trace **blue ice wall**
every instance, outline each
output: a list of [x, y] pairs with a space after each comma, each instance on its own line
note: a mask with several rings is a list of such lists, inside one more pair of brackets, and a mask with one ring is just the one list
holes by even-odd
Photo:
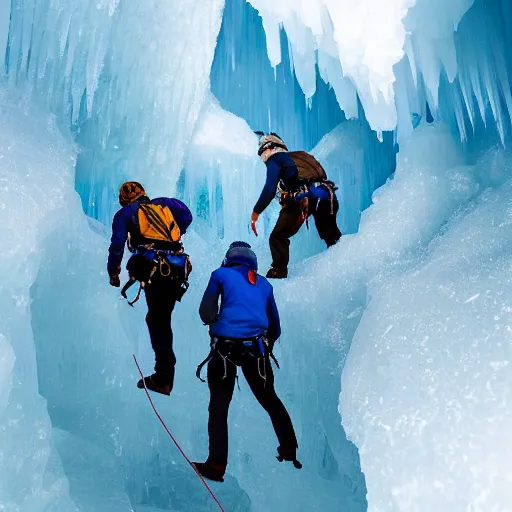
[[[253, 130], [275, 131], [282, 136], [290, 148], [313, 150], [324, 136], [346, 121], [345, 113], [340, 109], [333, 89], [322, 80], [317, 69], [316, 76], [316, 92], [311, 100], [307, 101], [294, 72], [287, 35], [284, 30], [280, 30], [282, 61], [274, 70], [268, 58], [266, 39], [261, 18], [256, 10], [245, 0], [227, 0], [211, 72], [211, 89], [223, 108], [243, 118]], [[394, 172], [396, 151], [393, 132], [384, 132], [382, 142], [378, 141], [376, 133], [370, 129], [362, 108], [359, 103], [358, 121], [345, 131], [351, 131], [350, 143], [346, 148], [347, 154], [338, 159], [326, 157], [325, 144], [321, 145], [320, 158], [330, 176], [342, 189], [340, 194], [348, 199], [341, 204], [340, 222], [343, 233], [353, 233], [357, 231], [361, 211], [370, 206], [372, 193]], [[196, 212], [199, 217], [204, 215], [203, 201]], [[198, 195], [207, 196], [205, 189], [198, 191]], [[353, 196], [354, 186], [358, 189]]]
[[48, 2], [44, 0], [0, 0], [0, 45], [7, 44], [5, 56], [0, 52], [0, 64], [4, 64], [9, 86], [26, 90], [28, 95], [56, 115], [64, 132], [73, 134], [81, 149], [77, 167], [76, 185], [86, 213], [105, 222], [111, 217], [120, 183], [128, 178], [143, 181], [150, 194], [173, 194], [194, 129], [209, 88], [209, 76], [225, 0], [208, 0], [208, 4], [191, 0], [163, 3], [158, 0], [133, 1], [105, 0], [100, 2], [77, 0]]
[[[415, 33], [411, 35], [409, 45], [411, 49], [394, 68], [396, 77], [395, 92], [399, 119], [398, 134], [400, 139], [407, 138], [413, 129], [410, 123], [410, 112], [415, 112], [423, 118], [449, 123], [455, 136], [460, 138], [469, 154], [473, 155], [491, 144], [499, 144], [508, 149], [511, 142], [512, 95], [511, 90], [512, 68], [512, 3], [508, 0], [476, 0], [460, 21], [454, 34], [454, 55], [448, 52], [442, 39], [433, 39], [432, 53], [440, 62], [435, 62], [430, 54], [429, 66], [420, 62], [422, 42]], [[427, 88], [425, 75], [433, 72], [433, 65], [439, 72], [438, 86], [434, 93]], [[450, 69], [456, 66], [456, 75], [450, 77]]]
[[274, 71], [268, 58], [266, 40], [261, 18], [253, 7], [244, 0], [227, 0], [211, 73], [211, 90], [218, 99], [223, 108], [245, 119], [254, 130], [273, 131], [278, 133], [286, 140], [290, 147], [312, 149], [323, 136], [346, 118], [340, 109], [333, 90], [321, 80], [317, 71], [317, 90], [309, 106], [294, 74], [285, 32], [281, 30], [282, 61]]

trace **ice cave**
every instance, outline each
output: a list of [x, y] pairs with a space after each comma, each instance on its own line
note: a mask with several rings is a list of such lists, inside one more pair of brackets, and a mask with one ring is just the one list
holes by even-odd
[[109, 282], [106, 261], [120, 183], [139, 180], [151, 196], [176, 197], [188, 205], [195, 219], [182, 239], [194, 265], [189, 290], [172, 314], [177, 379], [170, 397], [153, 394], [155, 406], [188, 457], [199, 461], [208, 453], [208, 386], [195, 378], [196, 367], [209, 350], [209, 336], [197, 313], [210, 273], [219, 266], [231, 241], [244, 240], [251, 243], [263, 272], [272, 263], [267, 241], [280, 210], [276, 201], [261, 215], [257, 239], [248, 221], [265, 180], [265, 167], [258, 156], [258, 131], [278, 133], [292, 149], [313, 153], [338, 187], [340, 242], [327, 250], [313, 226], [292, 237], [289, 278], [272, 281], [283, 332], [274, 350], [282, 369], [275, 370], [276, 388], [295, 424], [302, 470], [276, 461], [276, 440], [269, 420], [241, 377], [229, 414], [229, 462], [224, 483], [209, 483], [225, 512], [512, 512], [512, 0], [0, 0], [0, 237], [5, 242], [0, 257], [0, 512], [212, 512], [220, 508], [159, 423], [144, 392], [135, 386], [139, 376], [132, 354], [150, 372], [154, 357], [146, 329], [144, 300], [130, 308]]

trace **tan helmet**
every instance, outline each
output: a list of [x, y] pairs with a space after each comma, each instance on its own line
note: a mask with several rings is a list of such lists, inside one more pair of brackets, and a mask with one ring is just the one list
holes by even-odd
[[262, 135], [259, 140], [259, 148], [258, 155], [260, 156], [266, 151], [270, 149], [281, 148], [288, 152], [288, 149], [284, 142], [277, 134], [273, 132], [269, 134], [265, 135], [260, 132], [257, 133]]

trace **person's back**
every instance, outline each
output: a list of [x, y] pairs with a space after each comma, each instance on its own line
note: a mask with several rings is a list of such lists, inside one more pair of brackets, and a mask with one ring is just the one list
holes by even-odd
[[320, 237], [325, 241], [327, 247], [334, 245], [342, 236], [336, 222], [336, 216], [339, 206], [335, 193], [336, 186], [328, 180], [324, 169], [314, 156], [304, 151], [296, 151], [290, 152], [280, 137], [273, 133], [260, 138], [259, 154], [266, 166], [267, 173], [265, 185], [253, 209], [251, 217], [251, 228], [257, 236], [256, 224], [261, 213], [267, 208], [279, 188], [281, 211], [275, 227], [270, 235], [269, 242], [272, 258], [272, 265], [265, 277], [272, 278], [286, 278], [288, 274], [289, 252], [290, 238], [296, 234], [304, 222], [312, 215]]
[[276, 394], [274, 387], [274, 378], [270, 360], [273, 345], [280, 335], [280, 323], [272, 287], [265, 278], [257, 274], [257, 259], [249, 245], [242, 242], [235, 242], [230, 247], [222, 266], [213, 272], [201, 303], [200, 310], [201, 319], [210, 329], [212, 351], [207, 359], [198, 367], [198, 371], [208, 360], [208, 383], [210, 391], [209, 419], [208, 426], [210, 452], [206, 463], [194, 463], [197, 469], [203, 476], [218, 481], [223, 481], [228, 455], [227, 419], [229, 406], [234, 389], [237, 367], [240, 366], [252, 392], [270, 416], [280, 444], [278, 448], [279, 460], [292, 460], [296, 467], [301, 467], [296, 458], [297, 442], [291, 420], [284, 406]]
[[[257, 274], [257, 262], [253, 252], [248, 247], [232, 247], [221, 267], [213, 272], [201, 303], [200, 310], [200, 316], [204, 323], [210, 326], [210, 331], [212, 335], [230, 338], [249, 338], [260, 335], [263, 331], [267, 332], [267, 337], [273, 342], [280, 336], [279, 317], [275, 303], [272, 286], [264, 277]], [[219, 296], [221, 300], [220, 309], [218, 305]]]
[[112, 225], [112, 235], [108, 258], [107, 268], [111, 286], [120, 287], [120, 275], [125, 243], [133, 253], [126, 266], [130, 279], [121, 292], [126, 299], [126, 290], [136, 281], [141, 282], [139, 292], [132, 304], [137, 300], [143, 288], [148, 309], [146, 319], [152, 346], [155, 353], [155, 373], [140, 380], [137, 384], [138, 388], [143, 389], [145, 385], [150, 390], [169, 395], [173, 387], [176, 360], [173, 349], [173, 335], [171, 325], [171, 318], [176, 302], [180, 300], [188, 287], [187, 277], [192, 269], [187, 255], [183, 252], [181, 237], [192, 222], [192, 214], [186, 205], [177, 199], [162, 197], [150, 200], [141, 184], [133, 181], [122, 184], [119, 191], [119, 202], [122, 208], [115, 214]]
[[176, 242], [168, 242], [160, 240], [153, 240], [146, 238], [141, 234], [139, 217], [139, 210], [141, 205], [152, 205], [166, 207], [171, 211], [178, 226], [180, 231], [180, 236], [185, 233], [192, 220], [192, 216], [187, 206], [177, 199], [162, 197], [151, 199], [144, 195], [138, 198], [132, 202], [123, 206], [114, 216], [112, 227], [112, 237], [109, 252], [108, 270], [111, 275], [119, 267], [123, 256], [125, 244], [129, 233], [129, 247], [131, 251], [135, 250], [138, 246], [149, 243], [154, 243], [158, 248], [174, 250], [177, 246]]

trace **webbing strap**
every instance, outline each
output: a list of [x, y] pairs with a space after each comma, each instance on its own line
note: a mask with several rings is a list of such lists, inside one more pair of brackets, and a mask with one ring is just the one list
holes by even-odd
[[211, 359], [213, 357], [214, 351], [215, 350], [211, 349], [207, 357], [197, 366], [196, 372], [196, 376], [202, 383], [206, 382], [201, 376], [201, 371], [202, 369]]
[[136, 279], [130, 278], [123, 287], [121, 291], [121, 294], [123, 298], [128, 299], [126, 291], [134, 284], [135, 284]]

